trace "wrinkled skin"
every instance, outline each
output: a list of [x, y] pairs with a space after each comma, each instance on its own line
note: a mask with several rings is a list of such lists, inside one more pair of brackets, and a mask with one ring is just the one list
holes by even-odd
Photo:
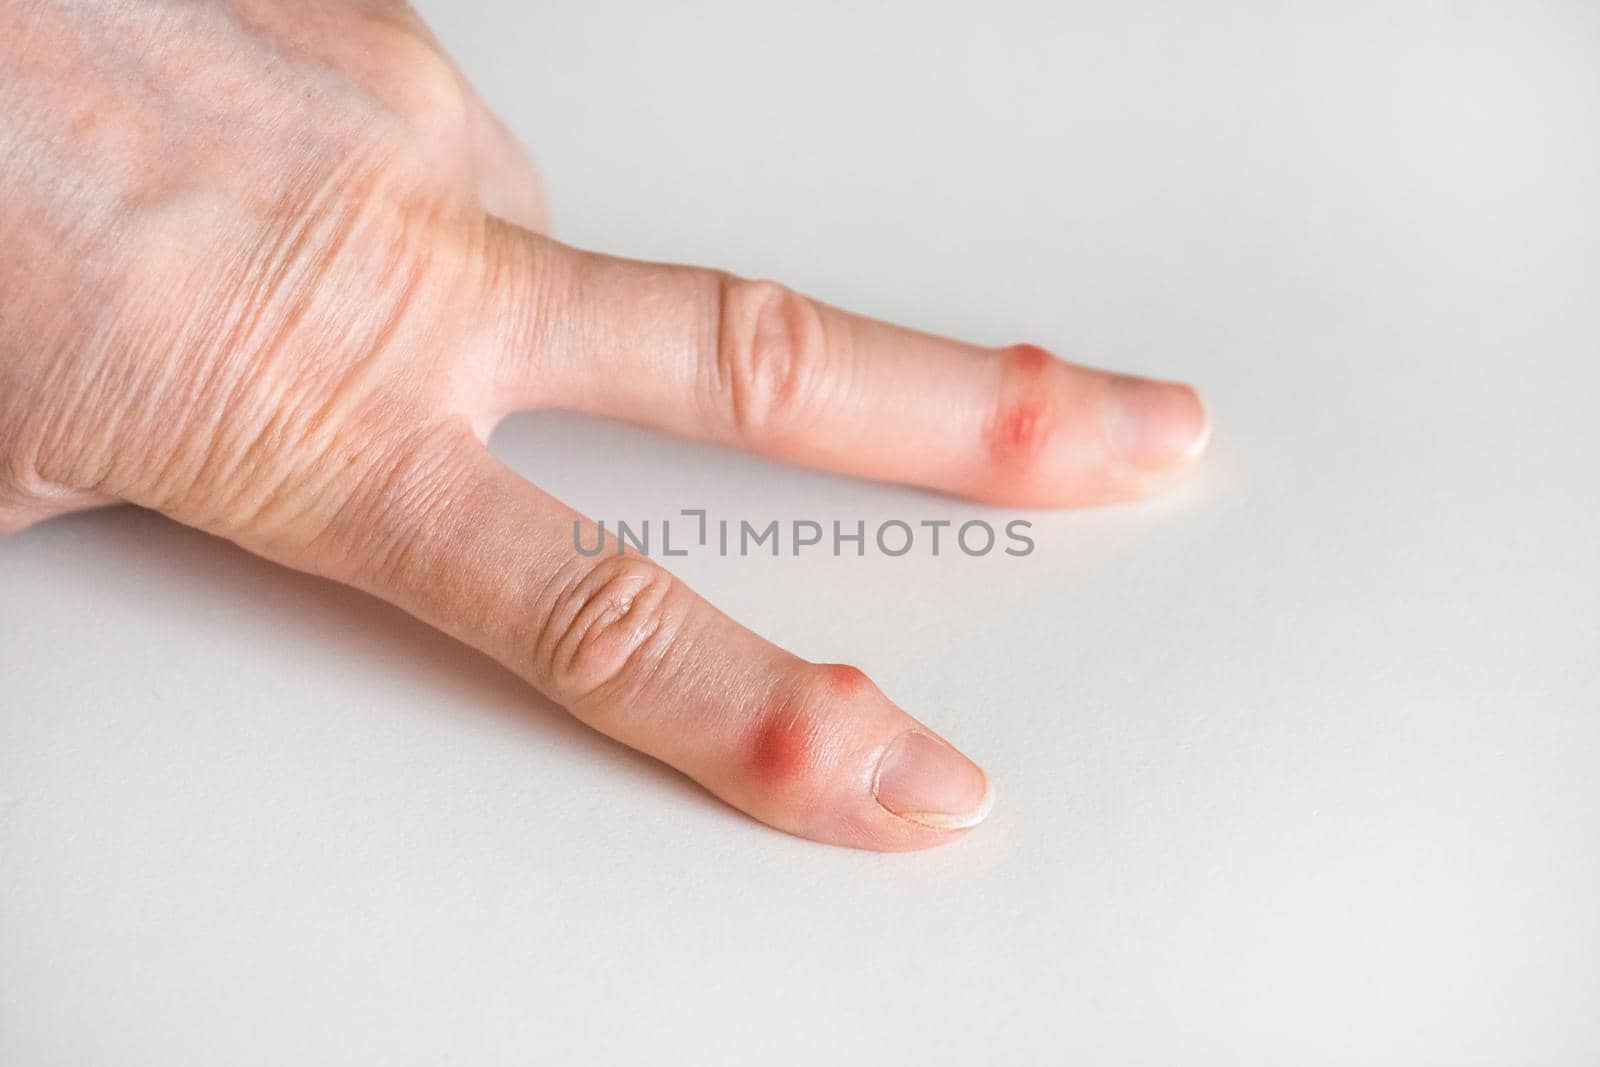
[[774, 826], [819, 840], [877, 849], [919, 848], [949, 840], [983, 817], [991, 794], [980, 770], [847, 667], [806, 664], [735, 625], [648, 559], [574, 552], [570, 511], [498, 464], [481, 442], [508, 411], [552, 405], [595, 412], [788, 460], [1010, 504], [1065, 506], [1139, 497], [1193, 463], [1208, 436], [1204, 412], [1188, 387], [1123, 377], [1065, 363], [1029, 345], [989, 350], [861, 319], [774, 285], [695, 268], [624, 261], [569, 248], [549, 239], [542, 188], [524, 152], [480, 102], [407, 6], [385, 0], [125, 0], [87, 4], [0, 0], [0, 531], [17, 530], [64, 512], [123, 501], [157, 510], [285, 565], [331, 577], [382, 597], [497, 658], [584, 721], [687, 772], [719, 796]]

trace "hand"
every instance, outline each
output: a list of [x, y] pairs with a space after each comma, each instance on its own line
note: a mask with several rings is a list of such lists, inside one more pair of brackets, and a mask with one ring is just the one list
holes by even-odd
[[0, 530], [98, 504], [128, 501], [213, 533], [287, 566], [331, 577], [384, 598], [498, 659], [586, 723], [686, 772], [719, 796], [771, 825], [817, 840], [885, 850], [937, 845], [983, 817], [990, 795], [982, 771], [848, 667], [807, 664], [741, 628], [644, 557], [576, 553], [572, 512], [498, 463], [483, 443], [498, 418], [516, 408], [569, 407], [750, 449], [766, 456], [1008, 504], [1065, 506], [1137, 497], [1192, 463], [1206, 441], [1206, 416], [1191, 389], [1072, 366], [1029, 346], [987, 350], [853, 316], [772, 284], [701, 269], [626, 261], [572, 249], [543, 236], [546, 212], [535, 171], [404, 4], [387, 0], [192, 0], [69, 4], [0, 0]]

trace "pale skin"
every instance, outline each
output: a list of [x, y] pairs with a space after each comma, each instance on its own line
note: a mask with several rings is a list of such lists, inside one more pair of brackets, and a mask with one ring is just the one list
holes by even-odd
[[808, 663], [738, 626], [648, 558], [576, 552], [570, 510], [496, 461], [483, 442], [507, 412], [548, 408], [581, 410], [812, 466], [1005, 505], [1078, 506], [1140, 498], [1192, 467], [1209, 436], [1205, 411], [1189, 386], [1128, 377], [1065, 362], [1027, 344], [985, 348], [860, 318], [773, 284], [700, 268], [629, 261], [569, 247], [549, 237], [544, 192], [525, 152], [474, 94], [409, 7], [393, 0], [107, 0], [91, 4], [0, 0], [0, 531], [15, 531], [62, 513], [123, 502], [155, 510], [286, 566], [332, 578], [384, 599], [498, 660], [588, 725], [679, 769], [730, 804], [777, 828], [818, 841], [878, 850], [918, 849], [955, 839], [984, 817], [994, 794], [980, 768], [849, 667]]

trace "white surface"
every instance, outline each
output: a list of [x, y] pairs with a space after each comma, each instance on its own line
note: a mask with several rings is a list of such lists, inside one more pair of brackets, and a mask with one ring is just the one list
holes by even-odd
[[[1213, 457], [1192, 486], [1149, 506], [1033, 517], [1040, 549], [1028, 560], [689, 560], [679, 571], [738, 618], [809, 657], [851, 661], [986, 764], [1000, 793], [992, 821], [956, 846], [880, 857], [811, 845], [750, 823], [676, 776], [567, 722], [497, 668], [388, 608], [130, 510], [66, 519], [0, 543], [0, 1064], [162, 1065], [799, 1062], [1580, 1065], [1600, 1062], [1600, 307], [1600, 15], [1574, 3], [959, 5], [458, 4], [422, 4], [452, 51], [543, 162], [564, 239], [633, 255], [704, 261], [786, 280], [840, 304], [989, 343], [1035, 340], [1086, 360], [1198, 382], [1218, 423]], [[699, 505], [730, 515], [932, 518], [990, 513], [909, 491], [856, 483], [573, 419], [513, 420], [495, 442], [513, 464], [597, 517], [642, 517]]]

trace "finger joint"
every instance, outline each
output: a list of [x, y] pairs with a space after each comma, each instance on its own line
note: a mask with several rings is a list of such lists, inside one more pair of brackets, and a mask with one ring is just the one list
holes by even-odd
[[1048, 379], [1053, 357], [1034, 345], [1018, 345], [1001, 351], [998, 384], [991, 413], [984, 425], [985, 450], [995, 475], [1012, 482], [1027, 481], [1036, 471], [1059, 422], [1059, 405], [1051, 391]]
[[558, 585], [548, 607], [543, 626], [535, 641], [535, 669], [553, 697], [577, 711], [581, 705], [625, 701], [643, 690], [671, 644], [679, 623], [681, 593], [673, 576], [660, 567], [638, 556], [616, 555], [575, 561]]
[[728, 277], [721, 280], [717, 318], [714, 390], [725, 423], [736, 439], [757, 447], [772, 447], [805, 429], [824, 379], [827, 354], [821, 316], [814, 302], [777, 283]]

